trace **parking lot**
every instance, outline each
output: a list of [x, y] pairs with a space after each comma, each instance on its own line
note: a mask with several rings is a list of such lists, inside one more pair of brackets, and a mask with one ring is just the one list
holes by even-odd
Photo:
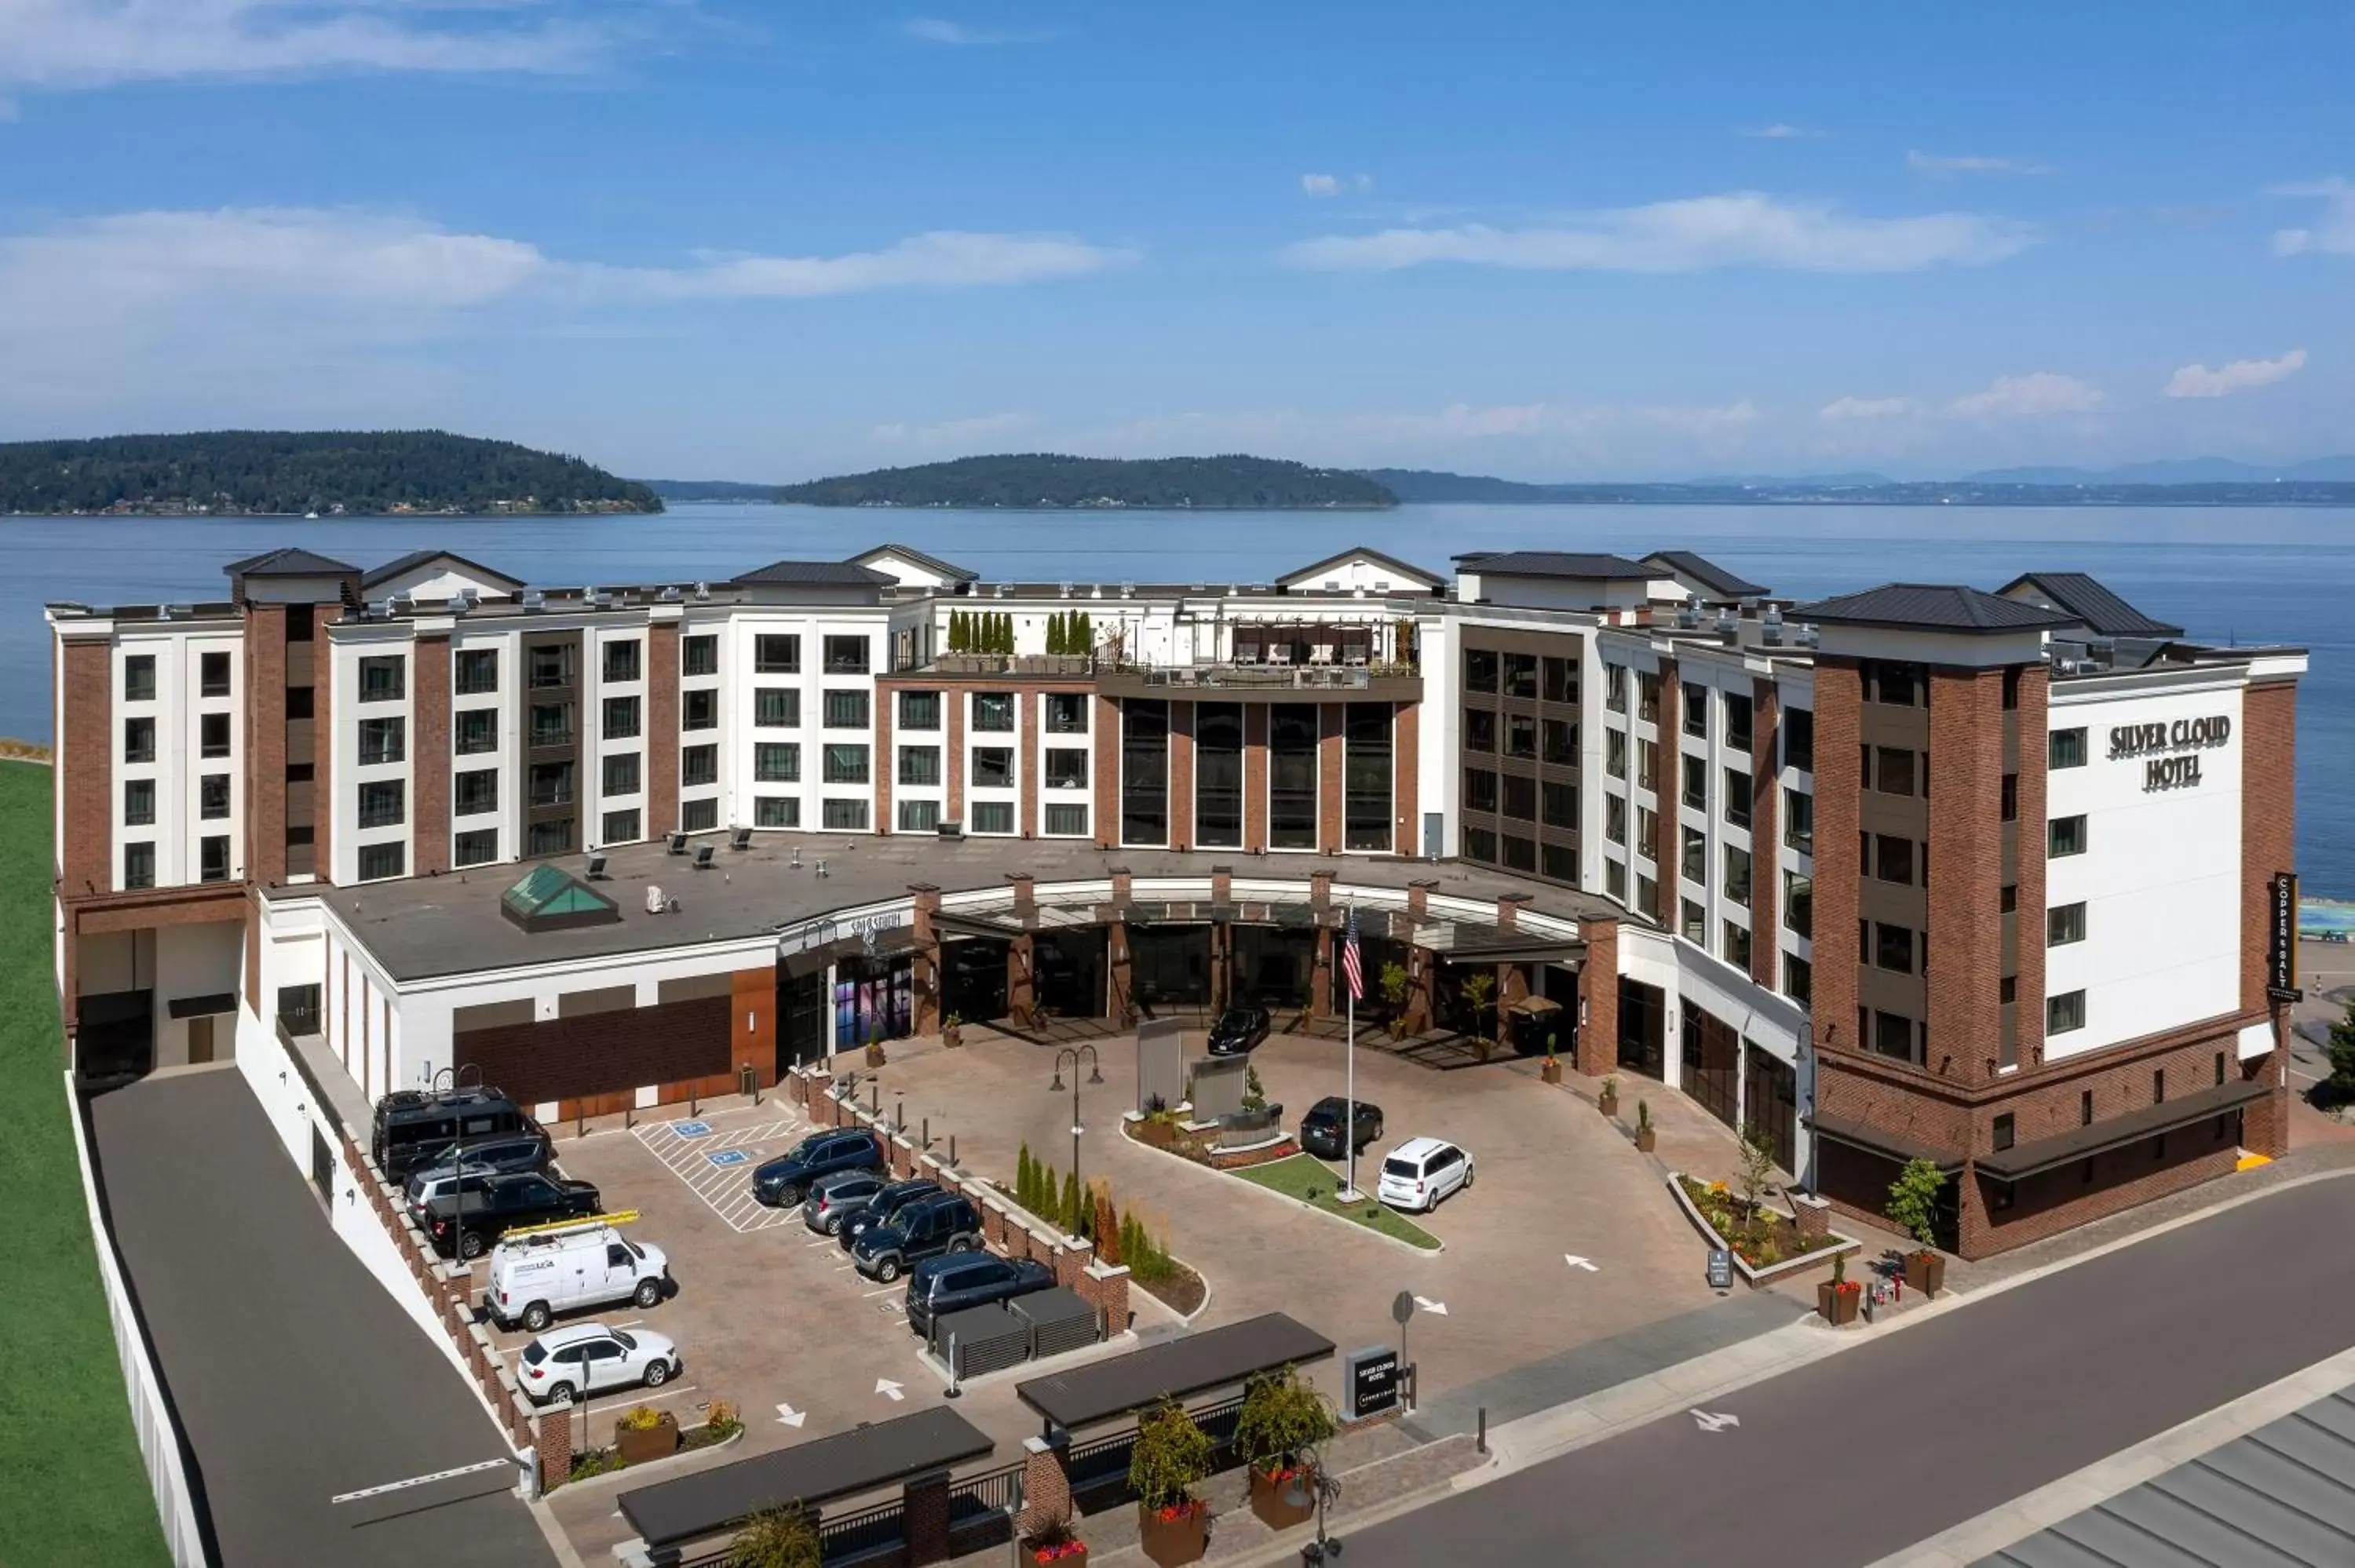
[[[1360, 1158], [1360, 1183], [1370, 1188], [1383, 1151], [1418, 1134], [1448, 1139], [1472, 1152], [1478, 1182], [1419, 1221], [1445, 1245], [1426, 1254], [1235, 1179], [1126, 1140], [1119, 1118], [1135, 1097], [1133, 1037], [1097, 1044], [1103, 1083], [1082, 1087], [1082, 1176], [1109, 1180], [1120, 1205], [1137, 1210], [1209, 1286], [1200, 1327], [1285, 1310], [1346, 1347], [1396, 1341], [1391, 1304], [1402, 1290], [1419, 1300], [1407, 1340], [1426, 1409], [1450, 1394], [1509, 1406], [1517, 1388], [1543, 1390], [1545, 1363], [1580, 1347], [1706, 1308], [1756, 1311], [1743, 1298], [1721, 1302], [1705, 1287], [1697, 1242], [1662, 1192], [1654, 1168], [1587, 1104], [1506, 1063], [1444, 1073], [1361, 1048], [1357, 1089], [1385, 1110], [1386, 1135]], [[666, 1249], [677, 1290], [646, 1314], [625, 1306], [572, 1318], [645, 1323], [679, 1342], [686, 1376], [648, 1401], [689, 1421], [715, 1395], [740, 1404], [749, 1424], [740, 1455], [890, 1416], [942, 1397], [943, 1383], [903, 1324], [901, 1282], [883, 1287], [860, 1277], [834, 1242], [806, 1231], [796, 1211], [762, 1209], [748, 1193], [752, 1168], [811, 1130], [787, 1098], [774, 1095], [558, 1139], [566, 1173], [597, 1182], [608, 1210], [636, 1210], [631, 1234]], [[892, 1064], [859, 1082], [858, 1096], [930, 1130], [938, 1155], [954, 1134], [959, 1168], [1011, 1184], [1020, 1145], [1064, 1171], [1071, 1164], [1071, 1076], [1054, 1093], [1055, 1050], [975, 1030], [973, 1043], [956, 1051], [894, 1044]], [[1341, 1048], [1332, 1042], [1277, 1034], [1253, 1054], [1268, 1099], [1283, 1103], [1288, 1128], [1318, 1098], [1341, 1087]], [[1012, 1399], [1016, 1373], [969, 1386], [959, 1408], [997, 1440], [1000, 1462], [1015, 1457], [1038, 1420]], [[600, 1555], [622, 1535], [606, 1490], [556, 1496], [555, 1508], [585, 1556]], [[1141, 1332], [1170, 1331], [1175, 1316], [1139, 1288], [1130, 1296]], [[634, 1399], [603, 1394], [594, 1419], [601, 1442], [609, 1418]], [[528, 1336], [497, 1335], [510, 1353]]]

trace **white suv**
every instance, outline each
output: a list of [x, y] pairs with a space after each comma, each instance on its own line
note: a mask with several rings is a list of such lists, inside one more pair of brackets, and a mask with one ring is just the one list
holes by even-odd
[[567, 1327], [538, 1337], [524, 1347], [517, 1372], [524, 1392], [534, 1403], [568, 1402], [588, 1393], [631, 1386], [657, 1387], [680, 1374], [684, 1365], [671, 1339], [645, 1330], [624, 1330], [595, 1323]]
[[1457, 1146], [1432, 1138], [1414, 1138], [1394, 1148], [1383, 1160], [1377, 1192], [1380, 1201], [1394, 1208], [1428, 1212], [1459, 1188], [1470, 1188], [1476, 1177], [1473, 1157]]

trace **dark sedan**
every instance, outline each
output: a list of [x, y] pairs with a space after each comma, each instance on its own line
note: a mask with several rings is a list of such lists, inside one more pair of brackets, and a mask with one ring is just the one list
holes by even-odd
[[[1339, 1097], [1328, 1097], [1319, 1101], [1303, 1118], [1299, 1130], [1299, 1142], [1305, 1151], [1327, 1160], [1345, 1159], [1342, 1129], [1348, 1103]], [[1359, 1152], [1383, 1136], [1383, 1112], [1378, 1105], [1361, 1101], [1356, 1103], [1352, 1140]]]
[[1221, 1013], [1209, 1030], [1207, 1049], [1211, 1055], [1229, 1055], [1247, 1053], [1268, 1037], [1271, 1028], [1270, 1015], [1264, 1008], [1243, 1005], [1231, 1007]]

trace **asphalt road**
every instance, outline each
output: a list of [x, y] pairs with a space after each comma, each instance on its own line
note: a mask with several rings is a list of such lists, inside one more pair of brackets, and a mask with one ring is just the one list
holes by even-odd
[[1347, 1538], [1348, 1568], [1422, 1568], [1446, 1562], [1642, 1564], [1841, 1565], [1869, 1563], [2355, 1344], [2355, 1253], [2345, 1243], [2355, 1212], [2355, 1180], [2332, 1180], [2281, 1192], [2072, 1267], [1707, 1404], [1740, 1423], [1708, 1432], [1690, 1414], [1673, 1415]]

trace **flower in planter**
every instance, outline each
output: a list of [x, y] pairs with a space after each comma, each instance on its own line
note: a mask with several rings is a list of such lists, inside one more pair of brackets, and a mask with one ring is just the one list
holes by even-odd
[[1163, 1506], [1155, 1511], [1155, 1516], [1160, 1522], [1170, 1523], [1191, 1518], [1206, 1510], [1208, 1505], [1198, 1499], [1189, 1499], [1180, 1502]]
[[1074, 1539], [1058, 1543], [1040, 1545], [1031, 1548], [1034, 1561], [1043, 1563], [1083, 1554], [1088, 1551], [1084, 1544]]

